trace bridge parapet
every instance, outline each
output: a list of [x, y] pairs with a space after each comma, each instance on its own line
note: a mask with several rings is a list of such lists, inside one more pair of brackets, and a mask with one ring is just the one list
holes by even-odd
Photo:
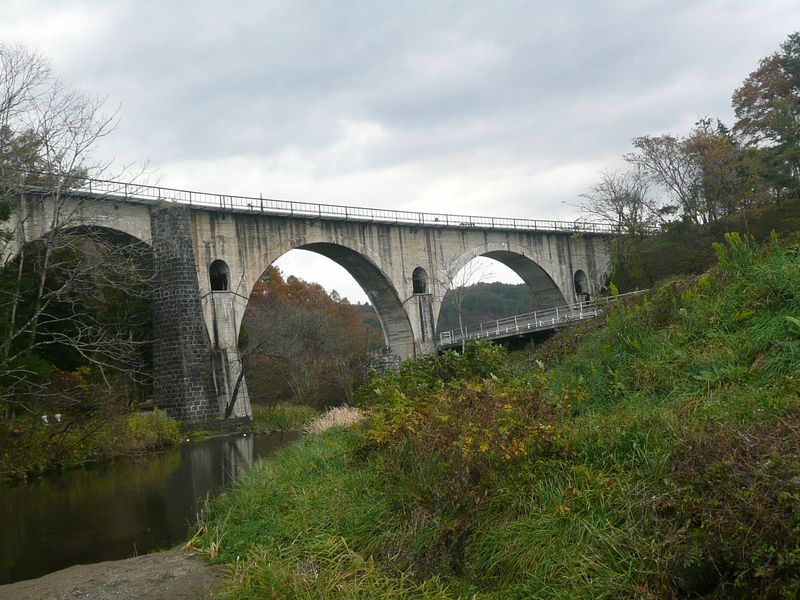
[[[578, 220], [570, 221], [433, 213], [292, 201], [269, 198], [220, 194], [106, 180], [77, 178], [73, 181], [65, 180], [63, 188], [73, 194], [134, 202], [168, 202], [186, 204], [198, 208], [330, 220], [342, 220], [373, 223], [404, 224], [438, 228], [579, 233], [615, 235], [621, 232], [613, 224]], [[15, 186], [23, 191], [34, 192], [38, 191], [36, 187]]]
[[477, 330], [461, 332], [457, 329], [441, 332], [436, 346], [442, 350], [459, 346], [468, 341], [495, 340], [555, 329], [562, 326], [593, 318], [605, 312], [609, 307], [644, 293], [646, 289], [604, 298], [598, 300], [569, 304], [480, 323]]

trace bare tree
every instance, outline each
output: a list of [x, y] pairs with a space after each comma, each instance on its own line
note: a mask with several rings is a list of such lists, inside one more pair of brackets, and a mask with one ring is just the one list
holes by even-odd
[[149, 250], [141, 243], [110, 243], [92, 231], [80, 236], [66, 232], [28, 245], [23, 258], [2, 273], [3, 283], [0, 293], [0, 319], [4, 320], [0, 342], [0, 375], [5, 387], [7, 401], [19, 405], [27, 402], [26, 397], [41, 397], [50, 382], [39, 377], [37, 356], [71, 353], [86, 364], [91, 364], [108, 390], [118, 384], [115, 374], [120, 374], [135, 383], [147, 383], [150, 368], [145, 362], [143, 350], [149, 342], [148, 338], [132, 334], [133, 328], [146, 328], [149, 315], [137, 314], [129, 308], [133, 298], [148, 303], [151, 292], [150, 280], [152, 273]]
[[594, 219], [613, 224], [617, 232], [632, 235], [642, 234], [653, 227], [659, 221], [661, 216], [655, 201], [649, 195], [649, 180], [639, 168], [624, 173], [605, 171], [601, 172], [601, 180], [586, 193], [580, 196], [581, 200], [577, 204], [583, 213]]
[[5, 133], [0, 139], [0, 156], [5, 158], [10, 137], [8, 133], [19, 118], [30, 111], [34, 102], [46, 87], [52, 76], [49, 63], [40, 55], [18, 45], [8, 45], [0, 43], [0, 129]]
[[466, 265], [460, 265], [459, 256], [455, 255], [444, 259], [435, 275], [439, 287], [445, 291], [442, 301], [446, 298], [451, 301], [456, 312], [462, 343], [462, 353], [465, 349], [466, 343], [466, 330], [464, 324], [464, 303], [468, 293], [468, 287], [486, 280], [486, 273], [474, 259], [469, 261]]
[[756, 151], [742, 146], [732, 132], [717, 119], [706, 117], [698, 119], [688, 136], [675, 136], [669, 135], [636, 137], [632, 142], [638, 151], [623, 156], [627, 161], [634, 165], [654, 183], [666, 190], [678, 204], [673, 207], [663, 208], [679, 211], [681, 218], [697, 223], [711, 222], [745, 207], [763, 203], [767, 190], [761, 174], [764, 165]]
[[[39, 55], [20, 46], [0, 45], [0, 277], [0, 383], [5, 389], [5, 400], [23, 405], [22, 396], [44, 394], [45, 383], [37, 388], [35, 357], [49, 348], [62, 346], [79, 355], [84, 362], [94, 365], [107, 386], [111, 388], [110, 372], [119, 372], [141, 382], [147, 375], [140, 351], [147, 341], [134, 339], [124, 318], [111, 322], [100, 318], [98, 309], [114, 293], [130, 298], [145, 298], [149, 293], [148, 250], [138, 242], [109, 243], [102, 230], [85, 217], [91, 198], [77, 203], [70, 192], [88, 177], [102, 175], [109, 163], [95, 161], [91, 155], [96, 143], [115, 129], [116, 112], [105, 112], [105, 98], [91, 97], [71, 90], [53, 75], [48, 62]], [[37, 220], [37, 239], [28, 239], [28, 224], [33, 214]]]

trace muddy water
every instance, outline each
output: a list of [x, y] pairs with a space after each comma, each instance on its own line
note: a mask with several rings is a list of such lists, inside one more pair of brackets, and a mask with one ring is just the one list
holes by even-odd
[[187, 538], [205, 499], [232, 485], [257, 459], [268, 455], [298, 436], [294, 434], [240, 435], [184, 444], [166, 453], [133, 461], [123, 461], [51, 476], [8, 488], [0, 488], [0, 584], [33, 578], [68, 566], [123, 558], [171, 547]]

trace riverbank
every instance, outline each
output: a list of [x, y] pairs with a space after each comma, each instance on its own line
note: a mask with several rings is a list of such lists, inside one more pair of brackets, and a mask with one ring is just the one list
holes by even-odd
[[74, 566], [31, 580], [0, 586], [0, 598], [11, 600], [150, 600], [209, 600], [219, 597], [218, 593], [225, 571], [224, 567], [212, 566], [181, 548], [175, 548], [171, 550], [122, 560]]
[[509, 356], [496, 347], [472, 346], [464, 356], [447, 355], [410, 361], [398, 373], [363, 387], [359, 399], [372, 410], [364, 426], [307, 436], [257, 466], [234, 491], [213, 501], [195, 543], [212, 561], [231, 566], [225, 589], [241, 598], [531, 598], [666, 597], [704, 595], [711, 597], [796, 597], [800, 590], [800, 417], [800, 242], [770, 242], [765, 249], [729, 234], [726, 245], [715, 246], [719, 265], [709, 274], [670, 280], [648, 294], [639, 304], [612, 310], [605, 327], [575, 340], [576, 330], [565, 330], [536, 354]]
[[58, 420], [51, 414], [46, 421], [31, 416], [4, 421], [0, 424], [0, 483], [7, 483], [34, 477], [57, 470], [66, 470], [126, 457], [134, 457], [163, 450], [176, 445], [183, 439], [180, 424], [160, 411], [105, 415], [95, 417]]
[[31, 416], [0, 422], [0, 485], [37, 477], [44, 474], [127, 458], [134, 458], [167, 450], [187, 439], [195, 440], [238, 433], [253, 434], [300, 431], [320, 413], [310, 406], [291, 403], [280, 403], [272, 405], [253, 404], [253, 418], [238, 422], [223, 421], [212, 423], [213, 427], [189, 429], [159, 410], [107, 416], [74, 422], [60, 422], [50, 415], [47, 422]]
[[114, 461], [86, 468], [69, 470], [34, 479], [23, 484], [0, 488], [0, 584], [33, 578], [74, 565], [127, 558], [169, 548], [183, 542], [194, 531], [198, 513], [202, 512], [205, 502], [225, 489], [230, 489], [255, 462], [298, 438], [298, 433], [275, 433], [267, 435], [256, 434], [219, 436], [180, 444], [171, 450], [129, 460]]
[[[0, 565], [0, 582], [23, 575], [30, 577], [62, 565], [100, 559], [110, 556], [124, 556], [126, 552], [145, 552], [185, 538], [186, 527], [202, 509], [202, 496], [233, 484], [254, 461], [297, 437], [299, 432], [274, 432], [267, 435], [252, 432], [201, 437], [194, 435], [192, 444], [181, 444], [180, 450], [144, 457], [134, 462], [120, 462], [64, 472], [58, 476], [39, 479], [27, 485], [0, 491], [0, 511], [7, 515], [0, 525], [0, 554], [13, 559]], [[186, 595], [175, 595], [173, 585], [159, 585], [166, 581], [197, 578], [202, 581], [219, 571], [173, 550], [130, 559], [65, 568], [42, 577], [0, 587], [0, 597], [21, 598], [194, 597], [215, 597], [205, 592], [218, 588], [216, 578], [213, 587], [186, 586]], [[303, 423], [316, 411], [295, 407], [281, 408], [281, 414], [305, 415]], [[357, 411], [333, 411], [334, 422], [359, 419]], [[196, 498], [199, 493], [201, 497], [194, 508], [184, 506], [185, 499]]]

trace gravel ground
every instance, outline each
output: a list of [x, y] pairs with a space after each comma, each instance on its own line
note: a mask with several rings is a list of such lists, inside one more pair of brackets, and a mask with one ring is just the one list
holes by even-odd
[[88, 565], [78, 565], [34, 579], [0, 586], [0, 599], [7, 600], [161, 600], [194, 600], [219, 598], [218, 592], [223, 574], [220, 567], [211, 566], [180, 548], [176, 548], [169, 551], [146, 555], [118, 561], [111, 561]]

